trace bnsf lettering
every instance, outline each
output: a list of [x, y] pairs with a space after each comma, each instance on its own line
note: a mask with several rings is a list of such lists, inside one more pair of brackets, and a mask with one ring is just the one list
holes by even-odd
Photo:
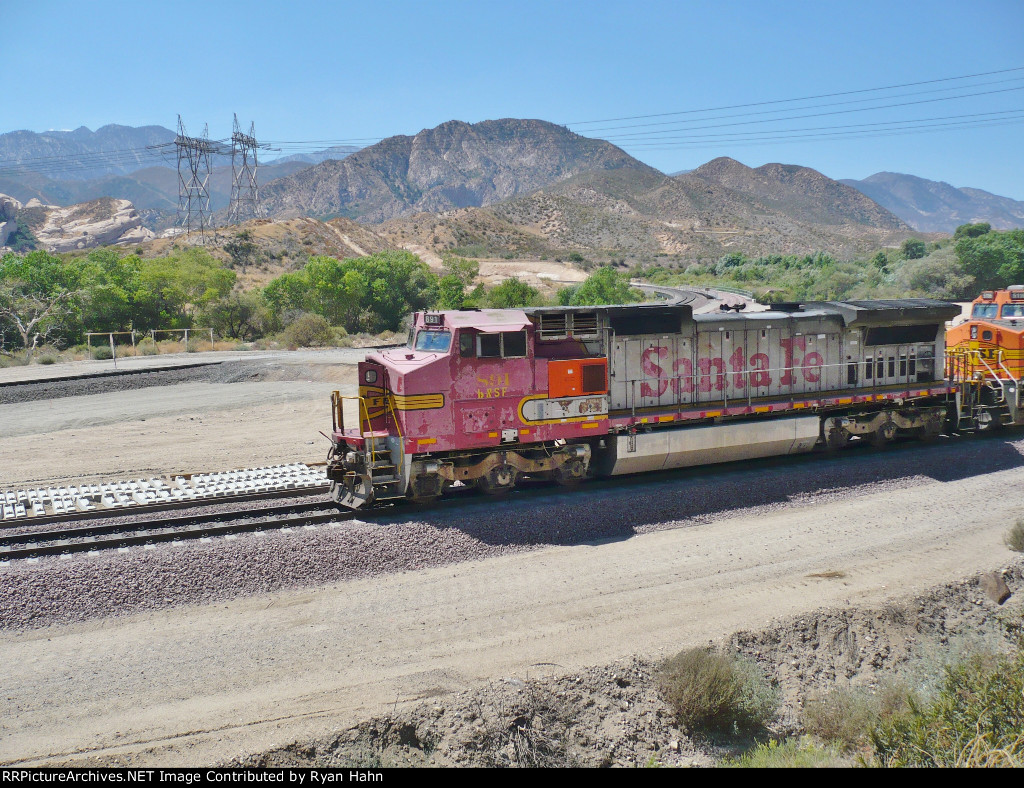
[[[768, 354], [756, 353], [748, 358], [743, 347], [737, 347], [727, 359], [720, 357], [697, 358], [695, 375], [694, 363], [686, 357], [673, 361], [670, 378], [661, 362], [669, 357], [669, 349], [663, 346], [653, 346], [644, 350], [641, 356], [641, 369], [648, 379], [641, 381], [640, 395], [645, 398], [662, 396], [670, 387], [674, 393], [682, 393], [723, 391], [730, 384], [736, 390], [745, 389], [748, 385], [754, 388], [770, 386], [773, 382]], [[824, 357], [818, 352], [806, 352], [806, 340], [802, 336], [780, 340], [784, 358], [779, 384], [792, 387], [797, 381], [797, 375], [810, 384], [820, 382]]]
[[509, 383], [509, 377], [507, 373], [498, 373], [486, 376], [477, 376], [477, 383], [486, 388], [478, 388], [476, 394], [478, 399], [504, 397], [507, 395]]

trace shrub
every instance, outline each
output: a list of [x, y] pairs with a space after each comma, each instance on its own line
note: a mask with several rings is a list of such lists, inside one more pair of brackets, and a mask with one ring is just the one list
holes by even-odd
[[778, 705], [778, 696], [772, 689], [756, 664], [701, 648], [678, 653], [662, 666], [659, 676], [659, 688], [680, 725], [690, 730], [728, 731], [733, 730], [752, 730], [765, 727], [775, 715]]
[[330, 325], [326, 319], [319, 315], [310, 313], [306, 313], [301, 315], [283, 330], [282, 337], [286, 344], [291, 347], [319, 347], [331, 345], [334, 340], [334, 336]]
[[156, 355], [159, 353], [159, 349], [154, 339], [150, 337], [145, 337], [138, 343], [137, 348], [140, 355]]
[[108, 360], [112, 358], [112, 352], [109, 346], [100, 346], [92, 349], [92, 355], [95, 360]]
[[36, 359], [38, 364], [45, 365], [51, 365], [57, 362], [57, 358], [51, 355], [42, 355]]
[[841, 767], [850, 765], [844, 761], [842, 753], [833, 746], [820, 746], [805, 738], [803, 739], [790, 739], [780, 742], [774, 740], [759, 745], [735, 760], [725, 762], [727, 766], [742, 768], [820, 768]]
[[1014, 525], [1009, 530], [1003, 539], [1010, 550], [1017, 552], [1024, 552], [1024, 519], [1018, 519]]
[[845, 750], [851, 750], [868, 743], [872, 730], [879, 722], [907, 709], [910, 692], [904, 685], [892, 683], [883, 685], [875, 694], [865, 689], [838, 688], [819, 698], [811, 698], [805, 705], [802, 717], [805, 730], [822, 741], [833, 744]]
[[873, 730], [871, 737], [876, 756], [881, 763], [891, 766], [951, 767], [992, 763], [1021, 763], [1024, 725], [1024, 648], [1019, 647], [1014, 657], [980, 654], [969, 657], [946, 669], [943, 682], [937, 697], [925, 707], [913, 703], [908, 711], [883, 722]]

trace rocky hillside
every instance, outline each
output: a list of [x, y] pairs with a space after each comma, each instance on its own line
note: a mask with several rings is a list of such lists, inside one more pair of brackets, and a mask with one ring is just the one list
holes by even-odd
[[844, 179], [841, 183], [855, 188], [902, 219], [916, 230], [953, 233], [959, 225], [966, 223], [989, 222], [995, 229], [1004, 230], [1024, 226], [1024, 202], [968, 187], [956, 188], [945, 182], [934, 181], [910, 175], [881, 171], [863, 180]]
[[749, 255], [800, 253], [824, 250], [843, 257], [897, 242], [911, 232], [907, 225], [860, 193], [807, 168], [772, 164], [755, 170], [728, 159], [718, 159], [692, 172], [670, 178], [650, 168], [624, 168], [584, 173], [526, 195], [486, 207], [445, 212], [437, 216], [416, 215], [384, 223], [379, 230], [397, 245], [457, 250], [483, 256], [515, 256], [564, 257], [575, 252], [593, 260], [620, 259], [643, 262], [666, 256], [681, 261], [716, 258], [732, 250]]
[[[233, 265], [239, 286], [244, 289], [263, 285], [282, 273], [301, 269], [312, 255], [326, 255], [340, 259], [369, 255], [392, 248], [392, 244], [371, 229], [348, 219], [338, 218], [325, 222], [309, 218], [284, 219], [257, 219], [226, 227], [215, 228], [206, 238], [204, 248], [215, 257], [227, 263], [234, 263], [224, 245], [246, 239], [254, 245], [254, 251], [246, 265]], [[198, 234], [190, 237], [178, 234], [151, 239], [138, 245], [145, 257], [165, 256], [175, 247], [200, 244]]]
[[106, 197], [66, 207], [45, 205], [34, 199], [25, 204], [0, 193], [0, 251], [4, 250], [16, 231], [31, 233], [31, 246], [54, 252], [65, 252], [105, 245], [132, 244], [153, 238], [153, 233], [142, 226], [142, 219], [129, 201]]
[[175, 132], [160, 126], [131, 127], [111, 124], [92, 131], [85, 127], [67, 131], [49, 131], [41, 133], [23, 130], [0, 134], [0, 177], [19, 179], [27, 166], [42, 174], [55, 173], [60, 166], [59, 178], [69, 180], [85, 180], [112, 174], [121, 174], [152, 165], [158, 157], [153, 151], [146, 151], [147, 146], [174, 141]]
[[327, 161], [269, 184], [261, 192], [272, 215], [284, 217], [341, 215], [369, 222], [378, 222], [423, 211], [434, 212], [490, 204], [521, 195], [584, 172], [624, 168], [657, 173], [606, 141], [584, 138], [556, 125], [538, 120], [503, 119], [470, 124], [454, 120], [412, 136], [393, 136], [338, 161]]
[[689, 188], [700, 189], [700, 182], [725, 187], [736, 194], [752, 198], [762, 205], [803, 223], [821, 225], [862, 225], [879, 230], [905, 231], [911, 229], [903, 221], [862, 193], [847, 185], [831, 179], [808, 167], [774, 163], [764, 165], [755, 169], [727, 157], [720, 157], [694, 170], [675, 177]]

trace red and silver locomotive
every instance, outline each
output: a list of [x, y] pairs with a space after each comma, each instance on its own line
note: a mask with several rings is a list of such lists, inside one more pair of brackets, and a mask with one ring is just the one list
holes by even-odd
[[924, 299], [783, 304], [763, 313], [694, 315], [689, 305], [653, 304], [415, 313], [408, 347], [369, 354], [358, 366], [358, 397], [333, 396], [333, 445], [327, 469], [336, 502], [353, 509], [386, 499], [432, 500], [455, 481], [497, 494], [512, 489], [522, 477], [542, 477], [570, 485], [592, 475], [614, 475], [840, 447], [856, 436], [880, 444], [902, 433], [933, 436], [942, 430], [953, 388], [943, 380], [944, 324], [960, 311], [954, 304]]

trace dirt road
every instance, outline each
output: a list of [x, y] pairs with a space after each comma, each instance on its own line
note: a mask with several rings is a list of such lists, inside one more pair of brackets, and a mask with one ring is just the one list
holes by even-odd
[[[823, 605], [874, 603], [1009, 561], [1002, 535], [1024, 506], [1021, 465], [1016, 462], [943, 479], [910, 476], [905, 484], [813, 501], [798, 498], [770, 509], [735, 509], [702, 522], [601, 543], [550, 547], [459, 564], [345, 582], [333, 586], [0, 636], [0, 676], [7, 707], [0, 723], [0, 761], [10, 763], [64, 762], [95, 754], [136, 764], [203, 764], [341, 727], [393, 705], [507, 677], [566, 671], [635, 654], [657, 656]], [[1018, 444], [999, 444], [1013, 454]], [[841, 577], [811, 577], [836, 571]]]

